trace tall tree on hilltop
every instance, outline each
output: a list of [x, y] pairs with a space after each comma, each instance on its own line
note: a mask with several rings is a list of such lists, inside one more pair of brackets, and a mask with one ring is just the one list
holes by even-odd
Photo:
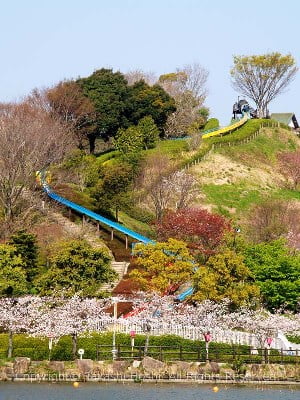
[[128, 122], [125, 116], [125, 111], [127, 106], [128, 90], [127, 81], [121, 72], [114, 72], [110, 69], [103, 69], [97, 70], [87, 78], [82, 78], [77, 81], [82, 88], [84, 93], [91, 101], [94, 107], [96, 114], [96, 123], [94, 131], [90, 133], [89, 138], [90, 148], [90, 152], [93, 153], [95, 149], [95, 142], [97, 137], [100, 137], [106, 140], [110, 137], [115, 135], [117, 131], [120, 127], [128, 126]]
[[262, 118], [266, 116], [269, 103], [282, 93], [295, 77], [296, 73], [298, 69], [295, 60], [290, 54], [285, 55], [276, 52], [268, 54], [247, 56], [234, 56], [234, 65], [230, 72], [231, 73], [233, 89], [253, 100], [256, 104], [258, 117]]
[[133, 84], [130, 88], [126, 113], [128, 120], [131, 124], [136, 124], [143, 118], [147, 116], [151, 116], [162, 135], [164, 132], [164, 128], [169, 114], [176, 110], [175, 101], [161, 86], [157, 85], [150, 86], [142, 80]]
[[207, 90], [206, 86], [208, 75], [208, 71], [199, 64], [196, 63], [191, 65], [187, 65], [180, 69], [177, 69], [176, 72], [161, 75], [158, 82], [167, 92], [170, 95], [175, 99], [176, 111], [169, 115], [166, 126], [166, 132], [168, 136], [181, 136], [187, 133], [192, 133], [191, 130], [198, 132], [205, 123], [208, 115], [202, 113], [203, 107], [207, 94]]

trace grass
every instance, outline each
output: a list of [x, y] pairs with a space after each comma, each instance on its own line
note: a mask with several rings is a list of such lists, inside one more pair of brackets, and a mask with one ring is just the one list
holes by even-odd
[[151, 227], [151, 226], [147, 224], [137, 220], [131, 217], [122, 211], [120, 211], [119, 214], [119, 219], [122, 224], [128, 228], [133, 230], [141, 234], [151, 238], [155, 236], [154, 231]]
[[188, 144], [186, 140], [161, 140], [154, 149], [151, 149], [143, 151], [143, 155], [147, 156], [158, 153], [162, 153], [169, 156], [172, 159], [178, 159], [178, 157], [180, 157], [182, 152], [187, 152], [188, 150]]
[[242, 160], [244, 164], [253, 166], [253, 161], [269, 162], [273, 163], [276, 162], [278, 153], [284, 151], [294, 151], [297, 147], [296, 140], [289, 131], [282, 129], [274, 128], [276, 129], [265, 128], [265, 133], [261, 133], [258, 137], [254, 139], [250, 142], [245, 144], [240, 144], [233, 147], [223, 147], [215, 150], [235, 160]]
[[211, 203], [217, 207], [218, 211], [225, 215], [229, 215], [228, 208], [235, 209], [237, 214], [243, 211], [248, 210], [251, 205], [255, 203], [259, 203], [262, 198], [262, 194], [259, 188], [250, 188], [245, 184], [242, 183], [238, 184], [228, 184], [218, 185], [210, 184], [201, 186], [201, 190], [206, 196], [207, 202]]
[[278, 190], [274, 192], [273, 197], [277, 199], [290, 200], [296, 200], [300, 201], [300, 191], [293, 190], [285, 188], [279, 188]]

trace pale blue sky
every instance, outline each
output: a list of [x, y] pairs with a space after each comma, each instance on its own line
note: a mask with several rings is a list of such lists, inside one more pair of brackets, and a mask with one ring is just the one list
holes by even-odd
[[[212, 115], [220, 118], [223, 124], [227, 123], [231, 116], [232, 105], [238, 95], [231, 88], [229, 74], [233, 55], [254, 54], [276, 51], [292, 54], [300, 65], [300, 34], [299, 29], [300, 5], [298, 0], [257, 0], [243, 1], [221, 0], [7, 0], [0, 0], [0, 50], [1, 54], [0, 73], [0, 101], [13, 101], [30, 92], [32, 88], [53, 85], [61, 79], [89, 75], [96, 69], [103, 67], [109, 67], [122, 72], [138, 68], [159, 74], [170, 72], [185, 64], [198, 62], [209, 70], [207, 106], [211, 109]], [[270, 112], [283, 112], [294, 111], [300, 121], [300, 71], [287, 92], [279, 97], [270, 107]]]

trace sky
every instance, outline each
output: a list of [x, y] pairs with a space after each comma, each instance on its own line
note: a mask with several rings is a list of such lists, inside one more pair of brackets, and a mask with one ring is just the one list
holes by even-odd
[[[7, 1], [0, 0], [0, 102], [17, 101], [33, 89], [51, 86], [64, 79], [88, 76], [95, 70], [103, 67], [124, 72], [136, 69], [153, 72], [158, 75], [171, 72], [187, 64], [199, 63], [209, 71], [207, 105], [210, 109], [211, 116], [219, 118], [222, 124], [227, 124], [231, 118], [232, 106], [238, 95], [231, 87], [229, 72], [233, 62], [233, 55], [263, 54], [276, 51], [286, 54], [290, 52], [300, 66], [300, 33], [299, 28], [300, 2], [296, 0], [256, 0], [246, 1], [220, 0], [14, 0]], [[300, 71], [287, 91], [270, 104], [270, 112], [294, 112], [300, 121]]]

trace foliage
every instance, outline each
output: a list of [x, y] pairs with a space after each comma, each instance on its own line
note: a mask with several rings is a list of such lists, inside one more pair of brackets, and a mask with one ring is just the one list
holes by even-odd
[[126, 79], [120, 72], [114, 72], [110, 69], [105, 69], [96, 70], [96, 71], [88, 77], [79, 79], [78, 82], [82, 88], [84, 93], [91, 101], [94, 107], [96, 114], [96, 124], [94, 132], [94, 139], [98, 136], [107, 139], [111, 136], [114, 136], [119, 128], [127, 124], [124, 112], [127, 106], [128, 90]]
[[28, 287], [27, 289], [26, 270], [26, 262], [23, 260], [16, 247], [8, 244], [0, 244], [0, 296], [16, 296], [21, 295], [27, 293]]
[[162, 75], [159, 78], [159, 84], [175, 99], [176, 111], [169, 115], [166, 125], [166, 133], [168, 137], [181, 137], [187, 134], [191, 134], [198, 131], [205, 123], [208, 116], [208, 109], [203, 106], [207, 93], [206, 85], [208, 73], [201, 65], [196, 63], [192, 65], [187, 65], [180, 69], [178, 69], [174, 72]]
[[135, 246], [134, 251], [137, 256], [135, 261], [139, 269], [131, 272], [130, 277], [134, 279], [142, 288], [156, 291], [162, 293], [167, 290], [170, 286], [179, 285], [187, 281], [191, 278], [195, 264], [192, 257], [189, 252], [185, 243], [174, 239], [170, 239], [166, 242], [162, 243], [151, 243], [146, 245], [138, 244]]
[[287, 238], [291, 244], [295, 244], [296, 249], [299, 245], [296, 239], [300, 234], [300, 216], [298, 207], [290, 201], [277, 199], [268, 199], [256, 205], [249, 211], [249, 220], [248, 225], [249, 235], [252, 241], [256, 243], [263, 242], [269, 242], [276, 239], [282, 238]]
[[229, 249], [224, 249], [223, 251], [209, 258], [206, 264], [198, 269], [194, 276], [195, 293], [193, 296], [194, 300], [201, 301], [207, 299], [215, 301], [220, 301], [225, 298], [229, 299], [233, 307], [238, 307], [244, 305], [249, 305], [256, 303], [259, 295], [259, 290], [255, 284], [254, 286], [251, 272], [244, 262], [243, 256]]
[[116, 137], [114, 141], [114, 148], [120, 152], [126, 157], [130, 154], [137, 153], [142, 150], [143, 144], [143, 139], [140, 130], [135, 126], [130, 126], [129, 128], [125, 129], [122, 128], [117, 131]]
[[275, 52], [269, 54], [245, 56], [234, 56], [234, 65], [231, 72], [233, 86], [236, 90], [254, 101], [257, 107], [258, 118], [267, 116], [267, 105], [282, 92], [295, 77], [297, 70], [295, 59], [290, 54], [285, 55]]
[[286, 246], [284, 240], [276, 240], [271, 242], [251, 245], [245, 249], [244, 253], [245, 259], [245, 263], [252, 272], [256, 282], [260, 289], [266, 307], [270, 310], [284, 308], [297, 312], [298, 303], [300, 295], [300, 256], [299, 252], [295, 254], [291, 254], [289, 249]]
[[54, 87], [46, 91], [46, 95], [51, 107], [52, 112], [60, 118], [62, 122], [69, 125], [71, 133], [75, 136], [76, 142], [79, 149], [83, 149], [86, 141], [93, 135], [93, 131], [95, 128], [95, 112], [94, 105], [88, 97], [84, 95], [82, 88], [78, 83], [72, 80], [60, 82]]
[[213, 214], [203, 209], [190, 208], [186, 208], [175, 211], [171, 211], [164, 215], [161, 221], [157, 223], [156, 227], [159, 240], [165, 240], [170, 237], [185, 241], [187, 244], [193, 255], [203, 260], [216, 252], [218, 248], [223, 242], [224, 234], [230, 230], [230, 223], [223, 217], [216, 214]]
[[131, 126], [126, 129], [119, 129], [117, 133], [116, 137], [114, 141], [114, 145], [115, 149], [121, 152], [124, 158], [128, 158], [132, 153], [138, 153], [143, 149], [147, 150], [148, 149], [154, 148], [159, 138], [159, 131], [153, 119], [150, 115], [146, 117], [142, 118], [136, 126]]
[[35, 281], [37, 287], [40, 291], [41, 295], [47, 295], [64, 290], [66, 294], [71, 295], [79, 292], [84, 296], [95, 296], [100, 288], [102, 283], [112, 281], [115, 277], [115, 272], [111, 269], [110, 264], [111, 259], [106, 249], [102, 248], [94, 249], [84, 241], [75, 241], [63, 242], [58, 244], [56, 251], [50, 258], [50, 268]]
[[[14, 335], [14, 347], [13, 356], [16, 357], [18, 356], [29, 357], [35, 360], [47, 360], [49, 357], [48, 338], [29, 337], [22, 333]], [[150, 346], [170, 346], [175, 349], [182, 345], [182, 351], [192, 351], [196, 348], [205, 349], [204, 341], [186, 339], [173, 335], [163, 335], [159, 336], [151, 336], [149, 342]], [[93, 333], [87, 336], [80, 336], [78, 339], [78, 347], [85, 349], [85, 357], [97, 360], [97, 345], [111, 346], [113, 333], [109, 332], [107, 333]], [[52, 350], [51, 359], [66, 361], [72, 360], [72, 342], [70, 336], [63, 336], [54, 345]], [[232, 346], [228, 344], [212, 343], [210, 345], [210, 353], [216, 352], [220, 355], [232, 352]], [[0, 358], [5, 359], [7, 354], [8, 340], [8, 334], [0, 333]], [[130, 340], [130, 335], [117, 333], [116, 336], [116, 345], [128, 346], [128, 351], [131, 351]], [[136, 335], [135, 340], [135, 345], [137, 349], [141, 346], [145, 346], [146, 335]], [[235, 351], [246, 353], [249, 351], [247, 346], [234, 346]], [[99, 359], [111, 359], [111, 351], [109, 357], [101, 353], [100, 349]], [[106, 347], [105, 352], [111, 350]]]
[[[118, 162], [118, 163], [109, 167], [104, 166], [102, 171], [102, 175], [98, 182], [91, 191], [96, 201], [96, 207], [100, 210], [109, 210], [115, 207], [117, 215], [117, 210], [123, 206], [128, 204], [129, 200], [127, 192], [131, 186], [133, 180], [134, 174], [132, 166], [126, 162]], [[116, 214], [116, 218], [118, 217]]]
[[300, 150], [298, 149], [297, 151], [293, 152], [288, 152], [279, 154], [279, 161], [281, 165], [281, 171], [283, 175], [287, 178], [287, 180], [292, 182], [292, 189], [297, 190], [300, 184]]
[[20, 255], [23, 262], [23, 267], [26, 272], [27, 281], [31, 282], [37, 272], [36, 270], [37, 266], [38, 252], [38, 247], [37, 243], [36, 236], [27, 232], [25, 230], [21, 230], [12, 235], [8, 243], [15, 247], [16, 253]]
[[130, 124], [137, 124], [143, 117], [151, 116], [162, 134], [168, 115], [176, 109], [174, 100], [161, 86], [157, 85], [150, 86], [142, 80], [130, 86], [127, 108], [126, 112], [129, 120]]
[[111, 137], [114, 137], [120, 128], [125, 129], [133, 125], [137, 125], [140, 120], [145, 117], [151, 116], [162, 134], [168, 114], [175, 110], [174, 100], [158, 85], [151, 86], [143, 81], [138, 81], [129, 87], [124, 75], [119, 72], [114, 72], [110, 69], [102, 69], [95, 71], [90, 77], [78, 79], [78, 82], [83, 89], [84, 94], [89, 98], [93, 105], [95, 110], [95, 123], [93, 131], [89, 133], [90, 147], [92, 152], [94, 151], [96, 138], [100, 137], [106, 140]]
[[73, 183], [77, 185], [82, 192], [88, 187], [93, 187], [97, 182], [99, 178], [99, 174], [101, 173], [101, 165], [98, 159], [95, 158], [95, 156], [85, 154], [82, 150], [78, 150], [72, 152], [64, 162], [60, 168], [59, 172], [67, 172], [67, 177], [63, 177], [63, 180], [67, 178], [69, 183]]
[[219, 120], [216, 118], [210, 118], [206, 123], [203, 129], [203, 131], [211, 130], [219, 127], [220, 126], [219, 124]]
[[141, 135], [143, 142], [143, 149], [147, 150], [155, 147], [159, 139], [159, 130], [151, 116], [146, 116], [139, 121], [137, 127], [141, 134]]

